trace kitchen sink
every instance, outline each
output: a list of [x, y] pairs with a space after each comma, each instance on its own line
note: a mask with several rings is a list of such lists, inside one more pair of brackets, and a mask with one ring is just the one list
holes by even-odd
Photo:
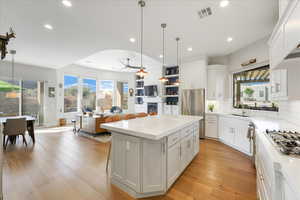
[[241, 114], [232, 114], [230, 115], [241, 117], [249, 117], [249, 116]]

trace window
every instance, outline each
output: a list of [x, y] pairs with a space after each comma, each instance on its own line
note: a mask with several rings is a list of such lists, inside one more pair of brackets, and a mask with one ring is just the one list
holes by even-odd
[[0, 80], [0, 116], [18, 116], [20, 113], [20, 91], [21, 93], [20, 81], [2, 80]]
[[82, 105], [84, 109], [88, 111], [92, 111], [95, 110], [96, 104], [96, 80], [92, 79], [83, 79], [82, 94]]
[[100, 88], [98, 104], [100, 106], [100, 110], [103, 111], [110, 110], [113, 104], [113, 98], [114, 86], [114, 82], [111, 80], [101, 80], [100, 83]]
[[271, 86], [270, 85], [270, 74], [269, 65], [266, 66], [249, 70], [233, 74], [233, 104], [234, 108], [239, 108], [256, 110], [279, 111], [275, 104], [271, 102], [270, 97]]
[[64, 111], [65, 113], [70, 112], [76, 112], [78, 111], [77, 107], [78, 103], [78, 77], [66, 75], [64, 77]]
[[126, 82], [117, 82], [117, 106], [121, 107], [123, 111], [124, 110], [128, 110], [128, 83]]

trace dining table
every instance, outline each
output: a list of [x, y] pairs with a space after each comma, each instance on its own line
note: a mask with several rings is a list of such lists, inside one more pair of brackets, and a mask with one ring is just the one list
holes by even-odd
[[28, 133], [31, 138], [34, 144], [35, 142], [35, 136], [34, 127], [34, 123], [36, 119], [36, 118], [31, 116], [24, 115], [22, 116], [3, 117], [0, 117], [0, 133], [3, 134], [3, 129], [7, 120], [10, 119], [14, 119], [25, 118], [27, 123], [27, 129]]

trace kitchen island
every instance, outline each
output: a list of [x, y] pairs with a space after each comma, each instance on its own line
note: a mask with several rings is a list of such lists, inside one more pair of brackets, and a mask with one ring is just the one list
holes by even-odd
[[202, 117], [196, 116], [164, 116], [154, 116], [134, 119], [102, 124], [101, 127], [106, 129], [112, 132], [111, 172], [111, 182], [115, 185], [135, 198], [140, 198], [161, 195], [165, 193], [199, 152], [199, 123]]

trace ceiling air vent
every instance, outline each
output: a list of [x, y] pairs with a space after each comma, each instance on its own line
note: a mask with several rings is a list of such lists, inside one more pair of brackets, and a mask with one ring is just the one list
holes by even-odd
[[198, 11], [198, 14], [200, 18], [201, 19], [209, 16], [212, 15], [212, 11], [210, 7], [206, 7], [208, 8], [200, 9], [202, 10]]

